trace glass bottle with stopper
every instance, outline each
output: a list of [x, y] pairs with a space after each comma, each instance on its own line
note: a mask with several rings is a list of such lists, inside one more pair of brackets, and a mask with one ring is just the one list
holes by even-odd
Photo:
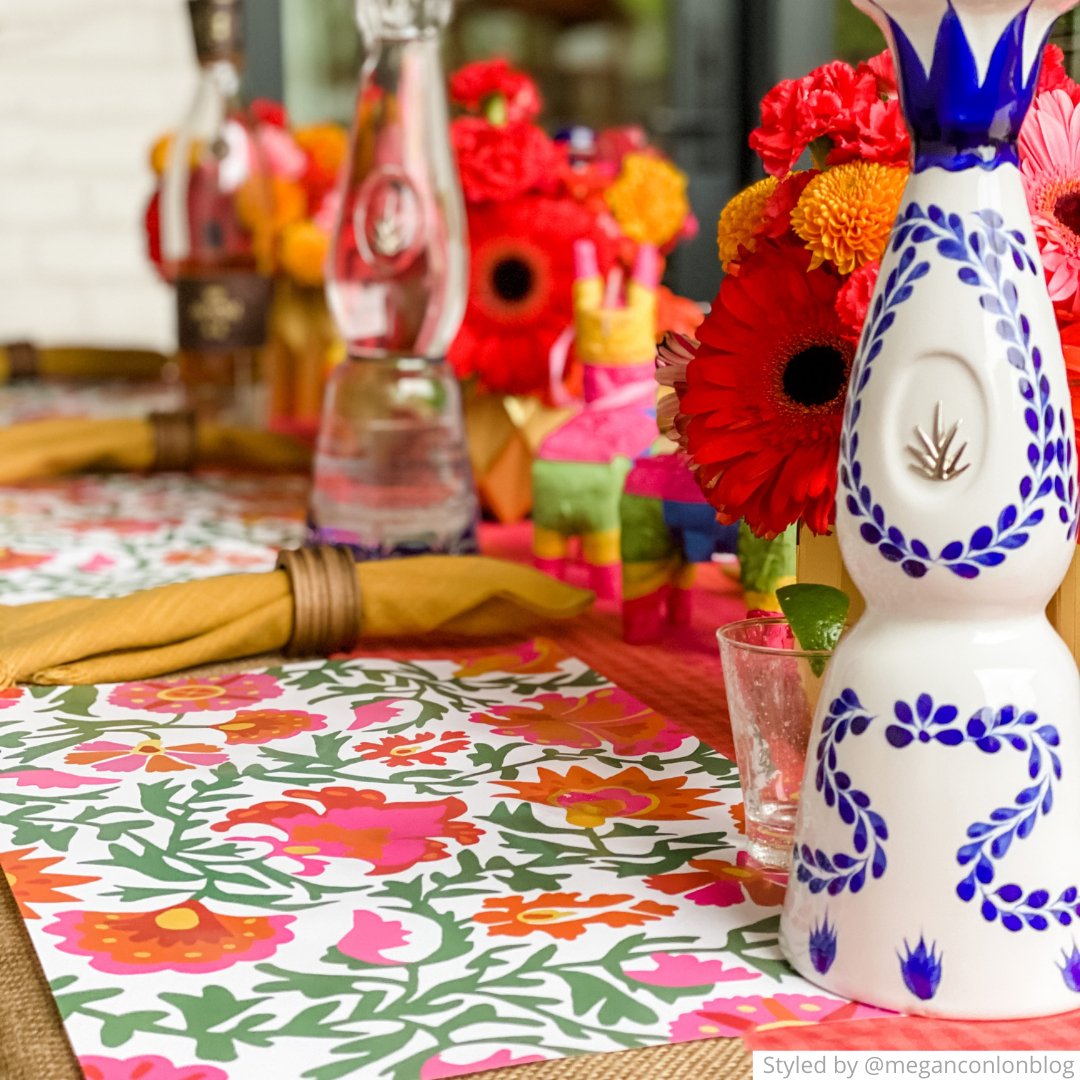
[[362, 69], [349, 162], [327, 276], [328, 300], [348, 348], [348, 359], [331, 374], [319, 436], [311, 511], [313, 539], [348, 544], [361, 559], [427, 552], [461, 553], [475, 550], [477, 505], [466, 446], [460, 390], [444, 358], [463, 317], [467, 291], [467, 257], [464, 206], [449, 139], [448, 109], [439, 46], [452, 9], [452, 0], [358, 0], [357, 15], [368, 53]]
[[162, 182], [162, 248], [165, 273], [176, 285], [180, 375], [190, 404], [202, 418], [253, 426], [265, 423], [265, 399], [258, 368], [260, 350], [265, 343], [272, 290], [271, 186], [250, 121], [238, 98], [244, 53], [242, 0], [190, 0], [189, 6], [200, 72], [196, 95], [188, 115], [173, 140]]

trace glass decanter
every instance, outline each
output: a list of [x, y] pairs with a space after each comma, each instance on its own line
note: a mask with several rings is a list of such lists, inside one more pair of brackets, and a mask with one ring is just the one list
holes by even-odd
[[451, 146], [440, 38], [452, 11], [452, 0], [358, 0], [357, 15], [367, 52], [361, 75], [348, 169], [341, 190], [341, 204], [328, 267], [327, 292], [331, 309], [348, 346], [348, 358], [330, 376], [317, 450], [310, 524], [314, 539], [348, 544], [360, 558], [429, 552], [474, 551], [477, 505], [468, 458], [459, 385], [444, 358], [463, 317], [467, 292], [467, 255], [464, 206]]

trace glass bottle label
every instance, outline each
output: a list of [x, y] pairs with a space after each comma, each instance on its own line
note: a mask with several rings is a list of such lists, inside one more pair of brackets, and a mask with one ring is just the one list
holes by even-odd
[[354, 223], [360, 254], [370, 265], [382, 267], [391, 272], [400, 272], [414, 260], [425, 238], [423, 204], [414, 184], [402, 170], [394, 166], [385, 166], [369, 176], [360, 188], [355, 205]]
[[261, 275], [230, 273], [179, 279], [177, 283], [178, 325], [179, 348], [183, 351], [200, 352], [227, 351], [243, 348], [258, 348], [266, 344], [268, 315], [272, 293], [272, 280]]

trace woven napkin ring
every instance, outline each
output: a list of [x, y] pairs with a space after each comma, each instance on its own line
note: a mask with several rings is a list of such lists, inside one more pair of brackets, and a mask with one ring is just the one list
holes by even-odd
[[290, 657], [328, 656], [352, 651], [359, 639], [362, 617], [361, 604], [362, 600], [354, 558], [347, 548], [334, 545], [321, 545], [302, 549], [280, 551], [276, 568], [285, 570], [290, 580], [294, 603], [294, 619], [292, 633], [284, 653]]
[[8, 376], [9, 381], [34, 379], [40, 375], [40, 352], [32, 343], [24, 341], [9, 343], [6, 347], [9, 370]]
[[197, 428], [195, 414], [190, 409], [166, 412], [151, 412], [147, 419], [151, 426], [154, 448], [154, 458], [150, 468], [154, 472], [189, 472], [194, 467], [197, 455]]

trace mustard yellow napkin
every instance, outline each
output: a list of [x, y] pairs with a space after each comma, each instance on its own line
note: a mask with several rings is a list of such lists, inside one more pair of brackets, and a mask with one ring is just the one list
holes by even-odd
[[[78, 472], [108, 470], [143, 471], [152, 467], [155, 455], [155, 442], [150, 422], [143, 419], [104, 419], [60, 418], [14, 424], [0, 431], [0, 483], [12, 483]], [[309, 450], [292, 439], [265, 432], [199, 424], [197, 431], [197, 460], [199, 464], [229, 464], [283, 470], [307, 468], [311, 459]]]
[[[204, 664], [283, 650], [291, 637], [294, 600], [284, 571], [273, 573], [232, 575], [167, 586], [112, 599], [71, 598], [0, 609], [0, 690], [19, 682], [53, 685], [117, 682], [156, 676]], [[479, 557], [423, 557], [356, 564], [362, 607], [362, 639], [408, 638], [439, 634], [481, 637], [524, 631], [542, 620], [571, 618], [590, 606], [593, 596], [519, 564]]]
[[108, 379], [141, 380], [155, 380], [161, 377], [162, 370], [167, 361], [161, 353], [148, 350], [77, 347], [39, 348], [26, 344], [11, 344], [0, 347], [0, 385], [14, 377], [103, 380]]

